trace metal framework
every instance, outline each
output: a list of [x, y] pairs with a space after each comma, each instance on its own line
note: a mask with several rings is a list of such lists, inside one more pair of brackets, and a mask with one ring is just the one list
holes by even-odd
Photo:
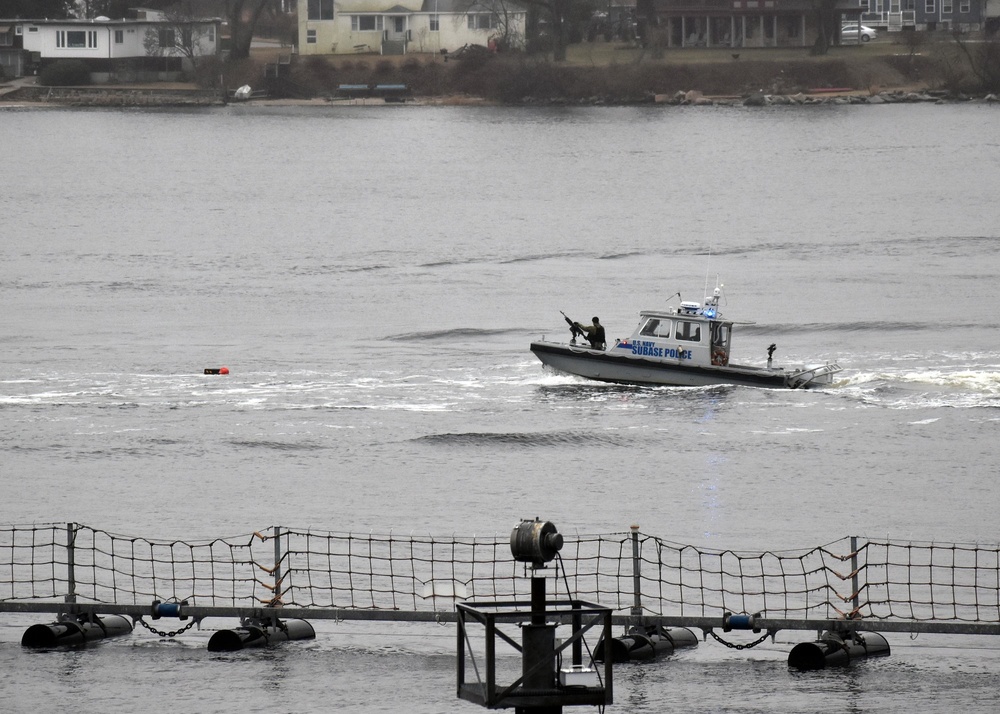
[[[498, 626], [505, 624], [520, 624], [530, 620], [534, 612], [523, 602], [505, 602], [485, 603], [469, 602], [457, 604], [458, 630], [457, 691], [460, 698], [489, 708], [534, 707], [549, 705], [555, 696], [561, 706], [610, 704], [613, 700], [611, 657], [606, 658], [602, 673], [598, 670], [598, 686], [581, 686], [558, 690], [534, 690], [523, 686], [532, 673], [528, 672], [507, 685], [497, 685], [496, 648], [498, 638], [518, 652], [524, 654], [522, 644]], [[580, 666], [583, 662], [584, 635], [599, 624], [604, 641], [610, 641], [612, 636], [611, 610], [579, 600], [548, 602], [544, 614], [546, 621], [572, 625], [572, 634], [555, 649], [554, 655], [558, 657], [567, 649], [571, 652], [573, 665]], [[483, 672], [479, 667], [470, 636], [473, 622], [482, 625], [485, 631], [485, 652], [482, 658]], [[534, 669], [546, 668], [552, 673], [555, 663], [545, 658], [534, 663]], [[466, 680], [467, 662], [471, 664], [476, 675], [475, 683]]]
[[[168, 541], [114, 534], [79, 523], [0, 527], [0, 612], [55, 613], [68, 616], [114, 614], [140, 619], [161, 616], [154, 603], [176, 603], [172, 612], [188, 618], [234, 617], [264, 621], [282, 618], [426, 622], [454, 622], [460, 617], [462, 603], [492, 601], [510, 603], [529, 598], [524, 566], [512, 561], [507, 536], [479, 537], [355, 534], [274, 527], [242, 536], [199, 541]], [[599, 603], [611, 610], [612, 624], [720, 629], [728, 614], [753, 615], [757, 630], [839, 630], [846, 626], [867, 631], [1000, 635], [1000, 549], [997, 545], [903, 542], [849, 538], [803, 550], [751, 552], [707, 549], [667, 541], [633, 529], [623, 533], [567, 536], [559, 563], [563, 576], [554, 586], [553, 600]]]

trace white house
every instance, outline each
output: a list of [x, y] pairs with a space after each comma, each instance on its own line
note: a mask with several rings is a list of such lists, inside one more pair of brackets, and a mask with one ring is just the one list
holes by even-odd
[[518, 45], [523, 42], [526, 16], [525, 8], [512, 0], [298, 0], [299, 54], [347, 54], [360, 53], [401, 54], [413, 52], [430, 53], [456, 50], [467, 44], [487, 46], [504, 43]]
[[20, 49], [30, 58], [27, 65], [37, 68], [61, 59], [76, 59], [85, 61], [90, 67], [93, 82], [105, 82], [124, 72], [144, 78], [169, 79], [181, 72], [190, 71], [196, 58], [219, 54], [221, 19], [189, 20], [170, 19], [159, 13], [143, 13], [141, 19], [112, 20], [105, 18], [90, 20], [10, 20], [16, 40], [20, 40]]

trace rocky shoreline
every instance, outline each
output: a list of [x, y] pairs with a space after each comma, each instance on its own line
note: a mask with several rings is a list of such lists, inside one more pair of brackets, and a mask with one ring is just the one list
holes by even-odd
[[160, 88], [145, 86], [132, 88], [91, 86], [85, 87], [48, 87], [33, 85], [25, 85], [0, 94], [0, 98], [6, 103], [56, 105], [80, 107], [159, 107], [182, 106], [205, 106], [224, 103], [224, 98], [218, 90], [206, 90], [181, 88]]
[[707, 97], [696, 91], [679, 92], [667, 99], [657, 100], [663, 103], [678, 105], [735, 105], [753, 107], [780, 105], [816, 105], [930, 103], [978, 102], [991, 103], [1000, 102], [1000, 97], [994, 94], [977, 97], [965, 95], [954, 95], [946, 91], [930, 90], [913, 91], [903, 90], [891, 90], [865, 94], [850, 90], [806, 94], [801, 92], [790, 95], [755, 93], [745, 97]]
[[[516, 104], [522, 106], [628, 106], [644, 104], [675, 106], [739, 106], [752, 107], [863, 104], [935, 103], [940, 104], [961, 102], [1000, 103], [1000, 96], [993, 94], [981, 96], [957, 95], [937, 90], [887, 90], [873, 93], [847, 89], [839, 89], [793, 94], [770, 94], [759, 92], [744, 96], [708, 96], [697, 90], [681, 91], [669, 95], [652, 94], [630, 101], [613, 100], [603, 97], [592, 97], [578, 100], [525, 98]], [[45, 87], [26, 85], [17, 87], [7, 87], [5, 92], [0, 92], [0, 106], [47, 106], [56, 105], [72, 107], [181, 107], [222, 105], [234, 102], [218, 90], [146, 86], [138, 87]], [[311, 99], [259, 98], [238, 102], [242, 105], [296, 106], [301, 105], [379, 105], [387, 103], [374, 97], [362, 100], [326, 97]], [[490, 105], [494, 103], [475, 97], [417, 97], [408, 98], [405, 102], [395, 101], [392, 105]]]

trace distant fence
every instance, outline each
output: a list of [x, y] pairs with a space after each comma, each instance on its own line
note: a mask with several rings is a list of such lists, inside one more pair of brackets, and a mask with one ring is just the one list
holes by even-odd
[[[512, 559], [508, 537], [441, 537], [391, 534], [356, 534], [274, 527], [240, 536], [197, 541], [145, 539], [73, 523], [0, 527], [0, 611], [45, 612], [108, 612], [141, 615], [155, 602], [183, 602], [195, 618], [278, 610], [287, 617], [389, 620], [453, 620], [456, 601], [529, 599], [531, 585], [523, 566]], [[778, 629], [822, 629], [849, 620], [868, 630], [1000, 634], [1000, 549], [996, 546], [902, 542], [848, 538], [806, 550], [748, 552], [709, 549], [673, 543], [634, 530], [602, 535], [567, 535], [559, 559], [549, 571], [552, 597], [567, 595], [613, 608], [618, 623], [641, 622], [705, 628], [720, 627], [726, 614], [754, 614], [760, 627]]]

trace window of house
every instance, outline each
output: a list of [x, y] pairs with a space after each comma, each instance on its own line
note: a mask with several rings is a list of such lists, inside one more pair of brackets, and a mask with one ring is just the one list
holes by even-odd
[[925, 13], [929, 14], [933, 14], [936, 9], [935, 4], [935, 0], [925, 0]]
[[971, 4], [969, 0], [961, 0], [959, 7], [959, 12], [964, 13], [969, 13], [971, 10]]
[[124, 44], [124, 30], [114, 30], [114, 40], [115, 44]]
[[685, 341], [700, 342], [700, 325], [696, 323], [684, 321], [678, 321], [675, 335], [676, 339]]
[[308, 0], [307, 7], [307, 19], [312, 20], [330, 20], [334, 19], [334, 0]]
[[[86, 48], [88, 39], [86, 31], [57, 31], [57, 48]], [[95, 47], [96, 45], [96, 36], [95, 38]]]
[[488, 29], [493, 29], [497, 27], [497, 18], [494, 14], [486, 13], [481, 13], [477, 14], [468, 14], [468, 29], [477, 29], [481, 30]]
[[953, 4], [952, 0], [942, 0], [941, 7], [942, 14], [951, 14], [953, 11]]
[[352, 31], [383, 31], [383, 17], [380, 15], [376, 16], [366, 15], [352, 15]]
[[307, 29], [307, 44], [315, 44], [317, 41], [317, 31], [314, 29]]
[[439, 15], [430, 15], [429, 22], [429, 28], [431, 32], [438, 32], [440, 23], [439, 19]]
[[160, 28], [158, 32], [158, 40], [160, 48], [172, 48], [176, 45], [175, 38], [175, 34], [173, 28]]

